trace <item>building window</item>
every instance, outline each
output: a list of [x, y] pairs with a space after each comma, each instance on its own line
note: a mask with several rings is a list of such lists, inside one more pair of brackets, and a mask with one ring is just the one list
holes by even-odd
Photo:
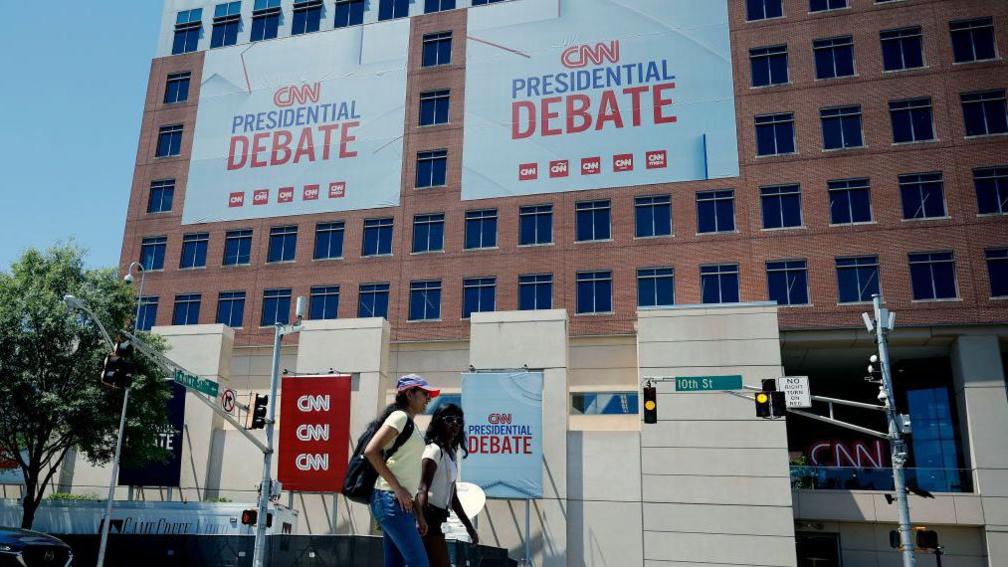
[[292, 35], [297, 35], [319, 31], [321, 22], [323, 9], [323, 4], [322, 0], [302, 0], [295, 2], [293, 7], [292, 30]]
[[160, 126], [156, 150], [155, 157], [168, 157], [180, 155], [183, 127], [180, 123], [179, 125]]
[[379, 219], [366, 219], [364, 222], [364, 232], [362, 246], [362, 256], [392, 255], [393, 223], [393, 218], [381, 218]]
[[192, 233], [183, 235], [182, 249], [179, 267], [180, 269], [205, 267], [209, 237], [209, 233]]
[[953, 299], [957, 297], [953, 252], [935, 252], [933, 253], [909, 253], [910, 274], [914, 300]]
[[763, 229], [772, 229], [798, 227], [802, 226], [801, 201], [801, 194], [799, 184], [766, 187], [760, 188], [763, 225]]
[[417, 253], [439, 251], [443, 251], [444, 231], [444, 221], [445, 217], [443, 213], [419, 215], [414, 217], [413, 234], [413, 252]]
[[783, 261], [766, 262], [769, 301], [775, 301], [780, 305], [805, 305], [809, 303], [807, 268], [807, 260], [787, 260]]
[[899, 183], [904, 219], [942, 218], [946, 216], [943, 188], [943, 178], [942, 173], [930, 173], [899, 175]]
[[697, 211], [697, 233], [731, 232], [735, 231], [734, 206], [734, 190], [719, 190], [717, 191], [702, 191], [696, 193]]
[[199, 37], [201, 32], [201, 25], [202, 7], [197, 9], [178, 11], [175, 26], [172, 50], [172, 54], [180, 54], [196, 51]]
[[240, 17], [241, 1], [234, 1], [215, 5], [211, 41], [211, 48], [215, 48], [227, 46], [231, 46], [236, 44], [241, 21]]
[[410, 297], [409, 320], [413, 321], [434, 320], [440, 320], [441, 296], [441, 281], [423, 281], [411, 282], [410, 287]]
[[335, 4], [335, 20], [334, 27], [337, 28], [363, 24], [363, 20], [365, 9], [365, 0], [338, 0]]
[[378, 17], [379, 21], [407, 17], [409, 9], [409, 0], [380, 0]]
[[986, 250], [985, 254], [988, 270], [991, 294], [991, 298], [1001, 298], [1008, 297], [1008, 248]]
[[889, 102], [890, 115], [892, 126], [894, 143], [907, 143], [934, 140], [934, 133], [931, 98], [920, 98], [908, 100]]
[[145, 270], [161, 270], [163, 269], [167, 240], [167, 236], [144, 237], [141, 243], [140, 258], [140, 262]]
[[246, 295], [245, 291], [230, 291], [228, 292], [220, 292], [218, 300], [217, 318], [215, 322], [234, 328], [242, 328]]
[[450, 10], [455, 8], [455, 0], [425, 0], [425, 13], [432, 13], [441, 11]]
[[788, 57], [786, 44], [775, 46], [750, 49], [750, 58], [752, 78], [752, 86], [756, 87], [783, 84], [788, 83]]
[[727, 303], [739, 303], [739, 272], [737, 264], [723, 264], [719, 265], [701, 266], [700, 271], [702, 303], [708, 304]]
[[839, 303], [867, 302], [872, 300], [872, 296], [879, 293], [879, 265], [877, 256], [858, 257], [836, 258], [836, 265], [838, 288], [838, 299]]
[[360, 284], [359, 292], [358, 317], [381, 317], [387, 319], [388, 313], [389, 291], [390, 287], [388, 283], [376, 283], [372, 284]]
[[421, 93], [420, 97], [420, 105], [419, 126], [435, 125], [447, 123], [449, 119], [449, 109], [450, 91], [445, 90]]
[[960, 94], [963, 111], [967, 136], [977, 136], [1008, 133], [1008, 111], [1006, 105], [1005, 89], [974, 93]]
[[959, 435], [948, 385], [941, 385], [936, 387], [910, 389], [906, 391], [906, 404], [913, 426], [913, 433], [910, 437], [912, 461], [908, 466], [918, 471], [915, 485], [922, 490], [937, 492], [963, 492], [968, 490], [969, 480], [962, 478], [961, 460], [959, 454]]
[[344, 221], [336, 221], [332, 222], [319, 223], [316, 226], [315, 243], [313, 258], [318, 260], [321, 259], [335, 259], [342, 258], [343, 254], [344, 226]]
[[753, 21], [783, 17], [782, 0], [746, 0], [747, 14], [747, 21]]
[[472, 6], [487, 5], [498, 2], [499, 2], [504, 0], [472, 0]]
[[297, 240], [297, 226], [291, 225], [292, 226], [271, 227], [270, 234], [267, 262], [270, 263], [294, 261], [295, 257]]
[[861, 110], [859, 105], [838, 108], [820, 110], [823, 138], [823, 146], [825, 150], [854, 148], [863, 146], [861, 123]]
[[571, 393], [571, 415], [638, 415], [638, 392], [633, 392], [577, 392]]
[[199, 323], [199, 317], [201, 298], [201, 294], [187, 294], [183, 295], [176, 295], [175, 300], [172, 325], [195, 325]]
[[552, 204], [537, 205], [520, 207], [519, 212], [519, 245], [539, 245], [552, 243], [553, 208]]
[[277, 38], [281, 15], [281, 0], [255, 0], [252, 18], [251, 40], [252, 42]]
[[495, 310], [495, 302], [496, 278], [490, 277], [486, 278], [477, 278], [465, 279], [463, 282], [463, 296], [462, 319], [469, 318], [472, 312], [491, 312]]
[[869, 179], [848, 179], [846, 180], [834, 180], [828, 182], [828, 189], [832, 224], [847, 224], [871, 222], [872, 218]]
[[339, 295], [340, 290], [339, 286], [315, 286], [310, 288], [310, 319], [315, 320], [321, 320], [336, 319], [338, 315]]
[[156, 180], [151, 182], [149, 194], [149, 198], [147, 210], [148, 213], [158, 213], [171, 212], [175, 185], [175, 179], [169, 179], [165, 180]]
[[228, 231], [225, 236], [225, 242], [223, 262], [223, 266], [231, 266], [246, 265], [250, 264], [250, 260], [252, 241], [252, 232], [251, 228], [242, 230]]
[[978, 205], [979, 214], [1008, 214], [1008, 166], [989, 168], [977, 169], [973, 171], [974, 182]]
[[997, 58], [993, 21], [991, 17], [982, 18], [962, 21], [950, 22], [949, 26], [952, 42], [954, 62], [963, 63], [993, 59]]
[[638, 307], [653, 307], [674, 305], [674, 272], [672, 268], [648, 268], [637, 270]]
[[813, 46], [817, 79], [829, 79], [850, 76], [854, 75], [854, 56], [852, 35], [843, 37], [815, 40]]
[[922, 30], [920, 26], [904, 28], [880, 31], [880, 38], [885, 71], [895, 71], [924, 67], [922, 36]]
[[600, 200], [596, 201], [576, 202], [576, 241], [588, 241], [607, 240], [611, 238], [611, 206], [609, 200]]
[[576, 302], [577, 300], [576, 310], [577, 314], [612, 313], [612, 271], [598, 271], [596, 272], [583, 272], [577, 274]]
[[519, 288], [518, 306], [519, 310], [543, 310], [552, 308], [552, 292], [553, 276], [550, 274], [535, 274], [531, 275], [523, 275], [519, 276], [518, 284]]
[[639, 238], [662, 236], [671, 236], [672, 230], [671, 195], [652, 195], [635, 197], [635, 236]]
[[757, 148], [757, 156], [779, 155], [795, 153], [794, 117], [793, 113], [782, 113], [773, 115], [759, 116], [755, 117], [755, 121]]
[[262, 313], [260, 326], [272, 326], [276, 324], [286, 324], [289, 320], [289, 316], [291, 300], [291, 289], [268, 289], [264, 291]]
[[422, 55], [422, 67], [430, 67], [450, 64], [451, 60], [452, 36], [452, 31], [430, 34], [423, 35]]
[[809, 5], [809, 12], [813, 13], [840, 9], [845, 8], [848, 6], [847, 0], [810, 0]]
[[446, 182], [447, 150], [434, 150], [432, 151], [418, 152], [417, 156], [416, 179], [416, 187], [420, 188], [444, 186]]
[[464, 247], [468, 249], [491, 248], [496, 247], [497, 220], [497, 209], [484, 209], [486, 210], [466, 211], [465, 216], [465, 238]]
[[179, 103], [187, 101], [191, 77], [191, 72], [182, 72], [184, 73], [168, 74], [166, 81], [165, 94], [163, 100], [164, 104], [170, 104]]
[[159, 298], [156, 296], [146, 296], [140, 298], [137, 316], [136, 329], [140, 331], [149, 331], [155, 325]]

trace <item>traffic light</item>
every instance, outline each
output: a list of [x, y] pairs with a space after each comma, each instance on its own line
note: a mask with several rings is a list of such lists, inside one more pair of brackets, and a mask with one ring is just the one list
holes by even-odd
[[113, 352], [104, 359], [101, 377], [101, 381], [104, 385], [115, 388], [126, 388], [130, 387], [133, 377], [135, 369], [135, 364], [133, 360], [133, 349], [132, 344], [128, 341], [124, 341], [116, 344]]
[[917, 548], [928, 550], [936, 549], [939, 547], [938, 536], [937, 532], [933, 530], [929, 530], [923, 527], [916, 527], [916, 544]]
[[266, 421], [267, 408], [269, 396], [264, 394], [256, 394], [252, 412], [252, 420], [250, 429], [261, 429], [265, 427]]
[[758, 392], [755, 396], [756, 417], [768, 419], [772, 417], [771, 399], [770, 392]]
[[[255, 526], [258, 518], [258, 513], [256, 509], [245, 509], [241, 515], [241, 521], [242, 525]], [[266, 521], [266, 527], [268, 528], [272, 527], [272, 513], [268, 511]]]
[[653, 386], [645, 386], [643, 390], [644, 408], [644, 423], [653, 424], [657, 422], [656, 388]]
[[763, 391], [757, 393], [754, 398], [755, 404], [756, 416], [767, 419], [786, 416], [786, 396], [784, 392], [776, 390], [776, 380], [772, 379], [766, 379], [762, 381]]

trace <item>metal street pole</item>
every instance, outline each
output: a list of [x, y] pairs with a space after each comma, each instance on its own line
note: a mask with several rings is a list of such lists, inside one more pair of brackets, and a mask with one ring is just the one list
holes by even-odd
[[112, 504], [116, 485], [121, 453], [121, 449], [126, 417], [130, 388], [129, 386], [124, 389], [124, 394], [117, 439], [116, 447], [103, 522], [100, 544], [97, 562], [97, 567], [103, 567], [106, 552], [109, 529], [111, 521]]

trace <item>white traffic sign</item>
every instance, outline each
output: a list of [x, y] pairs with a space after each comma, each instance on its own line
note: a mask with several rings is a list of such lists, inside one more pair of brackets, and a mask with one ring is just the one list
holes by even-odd
[[232, 413], [234, 411], [236, 404], [236, 392], [231, 389], [225, 389], [221, 396], [221, 405], [223, 410], [228, 413]]
[[778, 390], [785, 392], [786, 408], [810, 408], [812, 405], [810, 389], [808, 376], [788, 376], [776, 378], [776, 385]]

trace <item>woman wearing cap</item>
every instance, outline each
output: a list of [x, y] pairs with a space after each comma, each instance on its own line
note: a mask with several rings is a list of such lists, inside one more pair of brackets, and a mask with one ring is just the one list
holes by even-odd
[[399, 377], [395, 401], [386, 408], [379, 418], [382, 423], [363, 453], [379, 475], [371, 501], [371, 509], [375, 519], [383, 530], [384, 567], [428, 567], [429, 563], [421, 537], [428, 529], [423, 515], [415, 513], [414, 498], [419, 488], [421, 473], [421, 459], [425, 446], [423, 435], [414, 426], [409, 438], [395, 453], [386, 460], [383, 453], [392, 446], [398, 436], [417, 414], [422, 414], [430, 400], [441, 393], [438, 389], [432, 388], [424, 378], [414, 374]]

